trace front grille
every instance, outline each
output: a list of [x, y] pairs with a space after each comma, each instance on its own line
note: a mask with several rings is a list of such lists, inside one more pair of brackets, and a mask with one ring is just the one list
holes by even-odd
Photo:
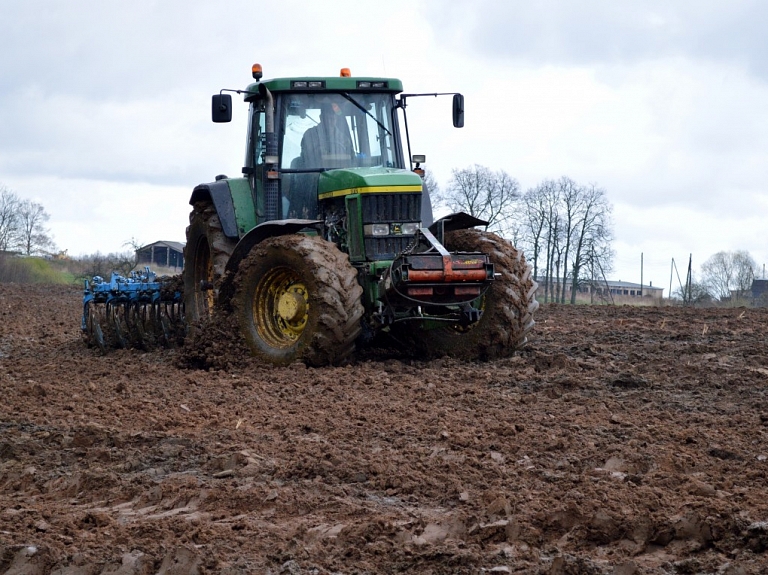
[[404, 222], [421, 221], [421, 193], [386, 193], [384, 194], [366, 194], [362, 195], [363, 205], [363, 223]]
[[[379, 223], [390, 223], [419, 222], [421, 218], [421, 193], [386, 193], [382, 194], [362, 194], [362, 219], [364, 224]], [[366, 237], [364, 241], [366, 257], [370, 260], [384, 260], [393, 259], [407, 248], [414, 238], [413, 236], [406, 236], [396, 235], [385, 237]]]
[[392, 236], [388, 237], [378, 238], [365, 237], [365, 248], [368, 259], [373, 260], [388, 260], [393, 259], [399, 254], [403, 252], [414, 238], [414, 236]]

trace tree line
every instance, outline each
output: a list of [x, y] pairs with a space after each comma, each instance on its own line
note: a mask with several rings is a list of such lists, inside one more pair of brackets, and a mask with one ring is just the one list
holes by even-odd
[[56, 247], [49, 230], [45, 225], [50, 218], [42, 204], [26, 199], [22, 199], [14, 192], [5, 186], [0, 184], [0, 252], [17, 252], [27, 256], [38, 255], [48, 255], [55, 253]]
[[614, 254], [610, 244], [613, 238], [612, 207], [604, 190], [595, 184], [581, 185], [565, 175], [557, 180], [547, 179], [522, 193], [518, 181], [502, 170], [495, 171], [479, 165], [461, 169], [454, 169], [445, 190], [440, 190], [432, 176], [428, 173], [425, 184], [438, 205], [444, 206], [455, 212], [462, 211], [488, 222], [485, 230], [495, 232], [509, 239], [524, 252], [533, 269], [534, 279], [540, 283], [544, 302], [575, 303], [577, 290], [585, 282], [606, 281], [606, 275], [611, 271]]
[[753, 282], [759, 276], [757, 265], [755, 261], [748, 251], [742, 250], [716, 252], [701, 265], [701, 272], [698, 280], [692, 272], [687, 275], [685, 283], [680, 282], [679, 287], [674, 290], [672, 296], [686, 303], [706, 303], [712, 301], [741, 303], [746, 299], [750, 299]]
[[98, 252], [73, 258], [67, 257], [65, 252], [59, 252], [46, 225], [50, 218], [42, 204], [21, 197], [4, 185], [0, 184], [0, 282], [30, 283], [39, 280], [40, 270], [27, 262], [20, 261], [16, 258], [1, 257], [10, 254], [18, 254], [26, 256], [49, 256], [58, 261], [58, 267], [78, 279], [91, 278], [98, 275], [109, 279], [112, 270], [127, 276], [137, 264], [137, 250], [140, 246], [136, 240], [132, 239], [124, 244], [129, 250], [104, 254]]

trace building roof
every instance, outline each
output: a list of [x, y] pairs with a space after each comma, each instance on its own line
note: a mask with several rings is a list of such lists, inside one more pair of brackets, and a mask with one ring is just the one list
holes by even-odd
[[179, 252], [183, 252], [185, 244], [180, 242], [172, 241], [159, 241], [143, 246], [136, 251], [143, 251], [150, 248], [155, 247], [167, 247]]
[[[649, 284], [640, 284], [618, 280], [608, 280], [604, 281], [600, 280], [594, 280], [594, 284], [598, 287], [607, 285], [610, 288], [634, 289], [637, 290], [643, 289], [644, 290], [654, 290], [663, 291], [664, 287], [653, 286]], [[539, 276], [536, 281], [542, 286], [547, 280], [546, 276]], [[554, 281], [558, 283], [562, 280], [559, 278]], [[590, 283], [589, 280], [581, 280], [586, 283]]]
[[662, 290], [665, 288], [650, 285], [648, 284], [640, 284], [629, 282], [610, 280], [605, 281], [609, 287], [618, 288], [637, 289]]

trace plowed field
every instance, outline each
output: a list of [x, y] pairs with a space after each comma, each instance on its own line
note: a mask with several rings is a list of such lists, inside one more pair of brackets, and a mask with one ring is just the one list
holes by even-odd
[[384, 350], [369, 352], [344, 367], [312, 369], [297, 365], [276, 370], [248, 362], [218, 362], [227, 370], [183, 368], [179, 350], [95, 352], [80, 341], [81, 295], [77, 289], [2, 284], [0, 298], [0, 573], [35, 575], [241, 573], [476, 573], [613, 574], [677, 573], [760, 574], [768, 570], [768, 310], [542, 306], [530, 345], [513, 358], [493, 362], [423, 361]]

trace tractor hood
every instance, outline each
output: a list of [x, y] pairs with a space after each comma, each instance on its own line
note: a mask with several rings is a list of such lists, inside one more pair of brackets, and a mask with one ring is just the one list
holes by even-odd
[[394, 168], [378, 167], [374, 168], [351, 168], [330, 170], [320, 174], [318, 185], [318, 196], [320, 200], [344, 196], [351, 194], [372, 193], [417, 193], [422, 191], [422, 181], [419, 175], [407, 170]]

